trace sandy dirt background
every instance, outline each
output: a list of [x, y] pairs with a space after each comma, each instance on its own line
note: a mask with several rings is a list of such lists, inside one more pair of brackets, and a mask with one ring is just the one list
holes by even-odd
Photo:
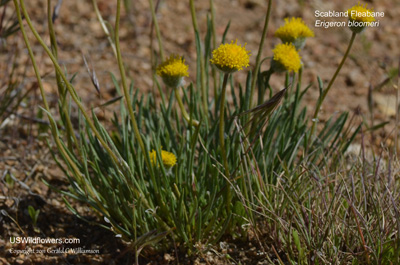
[[[67, 210], [60, 196], [42, 183], [41, 178], [62, 189], [67, 189], [69, 183], [55, 165], [36, 123], [13, 115], [0, 130], [0, 209], [5, 210], [16, 222], [5, 215], [0, 215], [0, 264], [85, 264], [89, 261], [93, 264], [125, 264], [132, 259], [124, 252], [125, 246], [109, 232], [78, 219]], [[367, 140], [375, 146], [392, 143], [396, 109], [395, 102], [396, 91], [391, 81], [384, 85], [390, 72], [399, 65], [400, 47], [400, 0], [371, 1], [367, 5], [385, 13], [378, 28], [370, 28], [358, 36], [350, 55], [323, 106], [322, 121], [328, 116], [345, 111], [357, 113], [359, 122], [363, 119], [370, 120], [367, 101], [368, 91], [372, 86], [373, 112], [375, 123], [389, 121], [388, 125]], [[70, 75], [77, 73], [74, 84], [88, 109], [117, 96], [109, 72], [114, 73], [118, 78], [118, 67], [112, 51], [92, 8], [91, 1], [64, 1], [55, 24], [59, 47], [59, 59]], [[336, 69], [347, 47], [351, 34], [348, 28], [315, 28], [315, 10], [326, 11], [331, 10], [342, 11], [356, 4], [356, 1], [301, 1], [274, 1], [268, 33], [262, 56], [271, 56], [273, 47], [281, 41], [273, 36], [275, 29], [284, 24], [284, 17], [301, 16], [315, 33], [315, 37], [307, 40], [307, 46], [300, 52], [304, 66], [303, 85], [313, 84], [306, 96], [306, 102], [312, 112], [318, 95], [317, 76], [321, 77], [326, 86]], [[147, 0], [132, 1], [130, 14], [123, 12], [120, 39], [124, 61], [129, 69], [128, 74], [135, 82], [135, 87], [143, 93], [154, 92], [151, 58], [151, 16]], [[229, 20], [231, 24], [226, 41], [237, 40], [239, 44], [247, 43], [247, 49], [252, 51], [249, 70], [253, 68], [267, 8], [267, 0], [215, 0], [217, 32], [219, 42]], [[157, 14], [166, 54], [177, 53], [184, 55], [190, 69], [190, 76], [186, 81], [195, 81], [195, 70], [196, 54], [193, 31], [188, 1], [168, 0], [160, 3]], [[21, 230], [31, 236], [56, 237], [75, 237], [81, 239], [81, 244], [88, 249], [100, 249], [101, 255], [13, 255], [7, 252], [12, 246], [9, 241], [10, 236], [21, 236]], [[57, 105], [57, 90], [50, 60], [30, 33], [31, 40], [52, 108]], [[2, 48], [0, 56], [0, 77], [9, 64], [8, 52], [13, 49], [20, 49], [22, 54], [17, 61], [20, 74], [29, 62], [22, 37], [18, 34], [7, 40], [7, 46]], [[46, 0], [28, 0], [26, 4], [32, 19], [43, 38], [49, 43], [47, 32]], [[254, 246], [250, 243], [243, 245], [232, 244], [232, 255], [246, 264], [261, 264], [254, 255]], [[19, 115], [34, 118], [41, 103], [38, 89], [33, 89], [28, 98], [18, 110]], [[196, 1], [197, 18], [204, 39], [209, 6], [209, 1]], [[114, 25], [116, 6], [116, 1], [98, 0], [99, 8], [104, 18]], [[94, 68], [100, 83], [101, 99], [95, 91], [82, 59], [82, 52]], [[178, 257], [167, 253], [146, 261], [152, 264], [175, 264]], [[29, 204], [41, 210], [38, 221], [39, 232], [34, 231], [27, 210]], [[30, 88], [35, 88], [34, 72], [28, 67], [27, 76], [20, 85]], [[283, 88], [284, 75], [274, 75], [270, 83], [276, 91]], [[92, 221], [99, 220], [86, 206], [77, 204], [78, 208]], [[16, 180], [12, 189], [4, 183], [4, 176], [11, 173]], [[225, 262], [214, 254], [207, 257], [212, 264]], [[234, 75], [238, 82], [244, 82], [246, 70]], [[112, 110], [98, 113], [104, 121], [112, 114]], [[206, 264], [203, 257], [186, 264]], [[345, 21], [345, 18], [327, 18], [326, 21]], [[12, 2], [7, 10], [11, 17], [14, 10]], [[267, 60], [261, 67], [264, 71], [270, 67]], [[186, 265], [184, 256], [179, 258], [180, 262]], [[157, 44], [154, 38], [153, 47], [157, 52]], [[39, 249], [47, 246], [30, 246]]]

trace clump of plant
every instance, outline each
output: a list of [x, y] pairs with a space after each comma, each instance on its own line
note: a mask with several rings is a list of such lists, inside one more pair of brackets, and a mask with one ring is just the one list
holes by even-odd
[[[113, 116], [113, 130], [107, 130], [93, 112], [88, 113], [69, 77], [57, 61], [57, 44], [51, 18], [51, 6], [48, 0], [48, 20], [51, 48], [47, 47], [33, 26], [23, 0], [14, 1], [21, 26], [23, 14], [29, 28], [54, 64], [59, 92], [59, 104], [60, 120], [56, 121], [48, 105], [30, 45], [23, 27], [22, 32], [36, 72], [43, 99], [43, 110], [48, 115], [52, 136], [58, 151], [54, 156], [70, 182], [70, 190], [60, 192], [71, 211], [79, 215], [68, 201], [74, 199], [85, 203], [107, 221], [102, 226], [113, 231], [131, 246], [137, 262], [142, 248], [151, 245], [156, 249], [168, 248], [175, 245], [191, 254], [202, 249], [196, 247], [213, 245], [225, 235], [236, 237], [246, 236], [250, 229], [259, 235], [261, 224], [269, 223], [281, 237], [284, 231], [290, 238], [286, 241], [290, 257], [300, 254], [301, 263], [309, 255], [301, 245], [311, 243], [300, 238], [312, 236], [300, 229], [308, 229], [312, 222], [305, 224], [305, 214], [317, 219], [312, 212], [302, 212], [314, 207], [304, 208], [302, 203], [308, 202], [307, 192], [313, 189], [312, 198], [336, 189], [324, 176], [322, 170], [336, 170], [342, 163], [341, 158], [360, 127], [350, 131], [347, 112], [320, 125], [322, 129], [316, 133], [319, 110], [350, 50], [351, 44], [358, 33], [354, 33], [348, 49], [334, 76], [327, 87], [319, 80], [318, 85], [320, 93], [313, 118], [309, 118], [302, 99], [312, 84], [304, 87], [302, 83], [302, 66], [299, 48], [304, 45], [305, 39], [314, 35], [301, 19], [286, 20], [287, 26], [277, 34], [284, 42], [275, 47], [269, 60], [261, 58], [271, 10], [270, 0], [254, 69], [248, 72], [245, 85], [236, 83], [232, 76], [242, 69], [249, 67], [251, 52], [239, 41], [225, 42], [225, 32], [219, 45], [215, 30], [215, 17], [212, 0], [205, 39], [200, 39], [193, 0], [190, 3], [197, 53], [196, 66], [187, 65], [182, 55], [172, 55], [165, 57], [152, 0], [149, 0], [159, 46], [160, 63], [156, 66], [154, 81], [159, 88], [161, 103], [156, 105], [155, 94], [141, 95], [138, 88], [128, 83], [119, 43], [121, 1], [117, 0], [117, 10], [114, 28], [107, 27], [93, 0], [96, 12], [114, 51], [118, 63], [120, 80], [111, 74], [114, 85], [120, 95], [120, 111]], [[270, 75], [285, 73], [285, 80], [281, 88], [272, 88], [269, 83]], [[188, 67], [196, 67], [196, 82], [187, 84], [181, 81], [188, 76]], [[347, 208], [333, 200], [335, 209], [345, 214]], [[323, 185], [309, 179], [320, 173], [320, 179], [328, 183]], [[69, 118], [75, 114], [80, 123], [74, 128]], [[234, 103], [227, 105], [226, 94], [230, 92]], [[324, 246], [326, 237], [321, 237], [318, 246]], [[57, 123], [63, 124], [67, 130], [59, 131]], [[71, 112], [70, 104], [77, 105], [77, 112]], [[282, 219], [294, 213], [292, 221]], [[210, 89], [214, 89], [214, 99], [209, 97]], [[330, 226], [320, 233], [330, 233]], [[270, 67], [266, 72], [260, 69], [265, 66]], [[156, 77], [163, 80], [164, 89]], [[292, 224], [298, 224], [299, 228], [294, 230]], [[252, 102], [258, 96], [258, 103]], [[302, 216], [299, 222], [295, 218]]]

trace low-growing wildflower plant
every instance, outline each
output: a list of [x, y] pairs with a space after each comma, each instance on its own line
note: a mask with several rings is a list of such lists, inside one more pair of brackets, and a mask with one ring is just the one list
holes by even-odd
[[285, 43], [281, 44], [277, 44], [273, 50], [273, 57], [271, 65], [271, 69], [276, 72], [280, 72], [289, 71], [298, 72], [301, 66], [301, 58], [297, 51], [295, 47], [292, 43]]
[[[292, 41], [287, 41], [275, 47], [270, 71], [262, 72], [257, 66], [252, 74], [248, 72], [246, 87], [238, 86], [232, 79], [232, 87], [240, 93], [232, 93], [233, 101], [231, 105], [225, 102], [227, 84], [231, 74], [249, 65], [249, 51], [236, 43], [223, 44], [213, 52], [211, 62], [224, 73], [222, 87], [214, 74], [215, 96], [220, 105], [213, 111], [207, 97], [203, 108], [199, 99], [201, 81], [182, 87], [182, 79], [188, 76], [188, 67], [181, 56], [173, 55], [157, 67], [157, 73], [178, 99], [183, 115], [193, 123], [193, 117], [206, 121], [204, 125], [194, 128], [182, 126], [171, 97], [168, 106], [164, 102], [158, 105], [152, 93], [145, 100], [138, 89], [130, 100], [124, 73], [124, 66], [119, 45], [115, 45], [126, 102], [121, 102], [120, 116], [116, 114], [112, 122], [117, 130], [110, 133], [93, 114], [93, 118], [89, 117], [66, 73], [62, 71], [58, 61], [34, 28], [22, 1], [14, 0], [19, 22], [27, 47], [31, 47], [24, 31], [23, 15], [28, 26], [53, 62], [56, 71], [62, 78], [59, 86], [68, 88], [68, 93], [60, 93], [60, 102], [77, 105], [79, 109], [78, 116], [83, 122], [76, 133], [82, 140], [74, 140], [75, 131], [59, 130], [48, 104], [44, 108], [51, 124], [50, 128], [59, 152], [53, 154], [55, 159], [62, 158], [64, 163], [58, 163], [67, 175], [71, 185], [70, 190], [63, 193], [90, 206], [107, 220], [107, 227], [132, 245], [137, 265], [141, 249], [152, 244], [155, 250], [164, 250], [179, 245], [189, 255], [204, 251], [197, 246], [214, 246], [223, 235], [235, 237], [244, 235], [261, 220], [269, 231], [281, 230], [272, 239], [282, 240], [280, 251], [288, 250], [288, 259], [306, 264], [305, 253], [318, 251], [309, 244], [304, 244], [304, 251], [293, 252], [292, 237], [302, 242], [324, 230], [335, 236], [336, 225], [329, 230], [332, 222], [350, 221], [346, 227], [355, 227], [352, 218], [348, 218], [348, 199], [344, 188], [333, 195], [332, 209], [338, 209], [333, 215], [343, 219], [327, 220], [326, 225], [319, 222], [311, 232], [290, 222], [281, 223], [302, 208], [311, 212], [315, 210], [306, 202], [334, 189], [337, 185], [336, 179], [322, 187], [313, 180], [314, 175], [324, 177], [320, 172], [341, 166], [341, 157], [361, 127], [350, 133], [350, 129], [344, 129], [348, 115], [344, 113], [334, 120], [321, 124], [322, 129], [316, 138], [312, 137], [316, 122], [309, 132], [309, 118], [302, 99], [309, 86], [304, 89], [301, 83], [301, 59]], [[273, 72], [286, 71], [286, 85], [293, 93], [273, 105], [263, 97], [265, 89], [271, 89], [269, 78]], [[354, 231], [350, 231], [344, 238], [338, 237], [317, 249], [330, 257], [317, 261], [324, 265], [326, 260], [340, 260], [331, 250], [345, 244], [358, 244], [373, 249], [370, 238], [349, 240]], [[320, 107], [349, 53], [356, 34], [354, 30], [349, 46], [327, 89], [320, 83], [321, 94], [314, 115], [316, 121]], [[201, 39], [196, 34], [197, 58], [209, 58], [209, 49], [203, 49]], [[204, 83], [212, 85], [212, 76], [198, 59], [197, 72], [204, 71]], [[188, 116], [178, 95], [179, 89], [183, 88], [185, 102], [191, 108]], [[383, 252], [394, 251], [390, 244], [384, 246], [387, 250], [383, 251], [380, 239], [376, 244], [377, 257]], [[68, 124], [66, 118], [73, 115], [74, 108], [67, 108], [64, 116], [59, 114], [62, 124]], [[118, 39], [121, 0], [118, 0], [115, 31]], [[209, 26], [205, 40], [205, 47], [215, 46]], [[259, 89], [257, 94], [252, 94], [251, 79], [258, 76]], [[141, 136], [132, 141], [132, 132], [138, 135], [142, 132], [144, 142], [155, 149], [142, 148]], [[29, 52], [37, 78], [41, 80], [34, 55]], [[250, 100], [257, 95], [262, 104], [253, 108]], [[354, 211], [370, 213], [370, 207], [360, 209], [355, 202]], [[248, 143], [256, 129], [259, 135], [253, 144]], [[249, 134], [241, 130], [241, 123], [250, 125]], [[43, 86], [38, 82], [43, 98], [43, 102], [47, 102]], [[51, 17], [49, 12], [49, 29], [51, 36], [55, 36], [51, 26]], [[298, 72], [298, 78], [292, 78], [287, 72]], [[116, 89], [121, 92], [118, 82], [112, 73]], [[321, 243], [327, 240], [326, 236], [314, 239]], [[286, 22], [293, 25], [301, 20], [291, 19]], [[71, 143], [65, 146], [61, 139], [71, 139]], [[256, 57], [261, 58], [263, 41]], [[317, 217], [326, 215], [326, 211], [316, 212]], [[303, 171], [303, 165], [310, 166], [311, 170]], [[366, 194], [360, 194], [360, 202], [366, 198]], [[303, 222], [301, 210], [297, 217]], [[393, 255], [389, 253], [388, 260], [393, 260]], [[128, 113], [126, 105], [133, 109]], [[267, 22], [263, 31], [267, 33]], [[175, 155], [179, 153], [179, 164]], [[281, 217], [273, 213], [284, 213]], [[327, 202], [316, 200], [323, 205]], [[162, 150], [162, 145], [170, 151]], [[375, 175], [370, 181], [376, 181]], [[289, 237], [282, 237], [285, 232]]]
[[369, 9], [367, 8], [367, 4], [365, 4], [365, 6], [358, 3], [358, 4], [349, 9], [348, 10], [349, 15], [349, 19], [351, 23], [350, 29], [355, 33], [359, 33], [365, 30], [366, 26], [370, 25], [371, 23], [375, 21], [375, 19], [372, 14], [373, 10], [374, 9]]
[[249, 62], [250, 52], [245, 48], [246, 44], [243, 46], [238, 45], [236, 40], [234, 44], [232, 40], [230, 44], [222, 44], [216, 49], [212, 52], [213, 58], [209, 60], [213, 64], [224, 73], [232, 73], [242, 69], [249, 66]]
[[175, 88], [179, 87], [182, 83], [184, 77], [188, 77], [189, 76], [188, 71], [188, 65], [185, 64], [185, 61], [181, 56], [173, 54], [170, 57], [157, 67], [156, 72], [163, 80], [163, 81], [168, 87]]
[[314, 33], [305, 23], [301, 18], [291, 17], [293, 18], [285, 18], [285, 24], [279, 28], [275, 33], [275, 37], [278, 37], [284, 43], [292, 43], [296, 48], [298, 50], [304, 47], [305, 43], [307, 37], [314, 37]]
[[[162, 162], [165, 168], [169, 169], [173, 167], [176, 164], [177, 160], [176, 156], [172, 153], [164, 150], [161, 150], [161, 154]], [[157, 160], [157, 152], [154, 150], [152, 150], [149, 154], [151, 163], [152, 165], [157, 167], [159, 166]]]

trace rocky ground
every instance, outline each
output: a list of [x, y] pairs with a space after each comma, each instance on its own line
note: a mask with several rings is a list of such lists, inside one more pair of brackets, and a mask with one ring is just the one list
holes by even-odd
[[[124, 244], [109, 231], [83, 221], [74, 216], [66, 207], [60, 194], [50, 189], [43, 183], [42, 179], [60, 189], [67, 189], [68, 183], [62, 172], [57, 168], [43, 139], [47, 137], [38, 120], [39, 92], [35, 85], [34, 73], [29, 67], [21, 85], [32, 90], [18, 111], [18, 115], [13, 115], [1, 125], [0, 132], [0, 217], [0, 264], [128, 264], [133, 262]], [[371, 141], [373, 146], [380, 146], [382, 142], [391, 146], [395, 121], [395, 90], [393, 81], [386, 82], [391, 73], [399, 64], [400, 44], [400, 2], [396, 0], [370, 1], [367, 5], [385, 13], [378, 28], [371, 28], [357, 38], [351, 53], [323, 106], [323, 118], [342, 111], [357, 112], [359, 121], [363, 119], [370, 124], [371, 105], [374, 123], [389, 122]], [[74, 83], [80, 96], [90, 109], [116, 96], [109, 72], [118, 75], [118, 68], [112, 51], [92, 8], [90, 1], [63, 1], [59, 17], [56, 21], [55, 28], [58, 38], [60, 63], [64, 64], [70, 75], [77, 73]], [[348, 1], [300, 1], [290, 0], [286, 1], [274, 1], [272, 15], [263, 55], [272, 56], [272, 47], [280, 41], [273, 36], [274, 31], [284, 22], [282, 18], [300, 15], [315, 32], [315, 37], [308, 39], [306, 46], [301, 52], [304, 69], [303, 84], [313, 83], [306, 97], [309, 105], [314, 106], [318, 96], [317, 75], [326, 83], [330, 80], [345, 51], [351, 35], [347, 28], [315, 28], [315, 10], [325, 11], [346, 9], [355, 4]], [[124, 13], [120, 35], [123, 58], [129, 70], [127, 75], [135, 81], [135, 87], [143, 93], [155, 91], [152, 76], [152, 47], [157, 51], [157, 43], [151, 31], [151, 16], [147, 0], [133, 1], [129, 13]], [[215, 0], [217, 33], [219, 40], [230, 20], [231, 24], [227, 37], [228, 41], [238, 39], [238, 44], [247, 43], [247, 49], [252, 50], [251, 69], [254, 64], [267, 7], [267, 1], [257, 0]], [[177, 53], [184, 55], [190, 67], [190, 78], [186, 81], [194, 81], [196, 53], [188, 1], [170, 0], [160, 2], [157, 13], [166, 54]], [[256, 244], [229, 242], [192, 260], [172, 251], [168, 254], [154, 256], [142, 264], [207, 264], [231, 264], [231, 260], [226, 258], [226, 253], [243, 264], [263, 264], [256, 251]], [[99, 250], [100, 254], [79, 254], [75, 255], [57, 254], [9, 254], [9, 248], [24, 249], [24, 245], [11, 245], [10, 237], [23, 235], [53, 238], [79, 238], [82, 242], [74, 247]], [[51, 62], [30, 34], [51, 106], [55, 108], [57, 101], [57, 90]], [[8, 53], [15, 48], [21, 51], [17, 64], [18, 73], [22, 75], [24, 67], [29, 62], [20, 33], [7, 40], [7, 46], [2, 48], [0, 56], [0, 77], [5, 78], [1, 73], [8, 65]], [[26, 2], [31, 18], [45, 40], [49, 42], [47, 34], [46, 0], [31, 0]], [[196, 1], [196, 8], [202, 39], [205, 33], [209, 1]], [[113, 23], [115, 17], [116, 1], [98, 0], [99, 8], [105, 19]], [[83, 53], [95, 70], [100, 84], [101, 98], [95, 92], [82, 58]], [[284, 75], [276, 75], [270, 81], [275, 90], [283, 88]], [[99, 220], [86, 206], [73, 203], [93, 222]], [[35, 227], [27, 210], [29, 205], [40, 211]], [[34, 250], [70, 246], [54, 244], [27, 245]], [[113, 113], [111, 111], [98, 113], [104, 121]], [[242, 83], [246, 73], [240, 71], [235, 77]], [[15, 9], [11, 2], [6, 12], [11, 16]], [[269, 66], [268, 61], [261, 66], [266, 71]], [[346, 20], [329, 17], [328, 21]], [[372, 104], [368, 105], [369, 90], [372, 100]]]

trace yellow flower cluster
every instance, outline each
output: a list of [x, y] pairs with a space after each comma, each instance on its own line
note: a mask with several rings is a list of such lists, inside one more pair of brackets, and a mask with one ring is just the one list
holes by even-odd
[[279, 28], [278, 29], [275, 33], [275, 36], [281, 39], [283, 43], [290, 42], [294, 42], [296, 39], [301, 38], [314, 37], [314, 33], [305, 23], [302, 19], [303, 18], [296, 18], [294, 17], [290, 19], [286, 18], [285, 19], [285, 24]]
[[297, 51], [295, 47], [292, 43], [286, 43], [282, 44], [277, 44], [273, 50], [274, 57], [273, 55], [273, 69], [278, 72], [288, 70], [286, 71], [291, 71], [298, 72], [301, 66], [301, 58]]
[[176, 88], [176, 87], [180, 86], [184, 76], [189, 76], [188, 71], [188, 65], [185, 64], [185, 61], [181, 56], [172, 54], [170, 57], [157, 67], [156, 72], [163, 80], [166, 85], [170, 87]]
[[229, 44], [221, 44], [218, 48], [213, 51], [213, 58], [210, 60], [217, 68], [226, 73], [231, 73], [236, 71], [241, 70], [245, 67], [249, 66], [249, 62], [250, 52], [245, 49], [246, 43], [243, 47], [237, 44], [237, 39], [234, 44], [233, 41]]
[[285, 24], [279, 28], [275, 33], [276, 37], [280, 38], [283, 44], [277, 44], [273, 50], [273, 57], [271, 66], [271, 70], [276, 72], [291, 71], [298, 72], [301, 66], [301, 58], [299, 54], [298, 55], [298, 50], [304, 47], [305, 43], [307, 37], [314, 37], [314, 33], [305, 23], [301, 18], [291, 17], [293, 18], [285, 18]]
[[365, 22], [370, 23], [375, 21], [375, 19], [372, 14], [373, 9], [367, 9], [367, 3], [365, 6], [358, 3], [358, 5], [351, 7], [353, 8], [348, 9], [349, 17], [350, 20], [360, 22]]
[[178, 55], [173, 54], [165, 61], [157, 67], [156, 71], [158, 75], [162, 77], [167, 76], [178, 76], [182, 77], [184, 76], [188, 76], [188, 67], [185, 63], [184, 59]]
[[[172, 153], [167, 151], [161, 150], [161, 156], [164, 167], [168, 169], [172, 167], [176, 164], [177, 160], [175, 155]], [[152, 150], [149, 154], [151, 163], [153, 166], [157, 166], [158, 165], [157, 160], [157, 154], [155, 150]]]

